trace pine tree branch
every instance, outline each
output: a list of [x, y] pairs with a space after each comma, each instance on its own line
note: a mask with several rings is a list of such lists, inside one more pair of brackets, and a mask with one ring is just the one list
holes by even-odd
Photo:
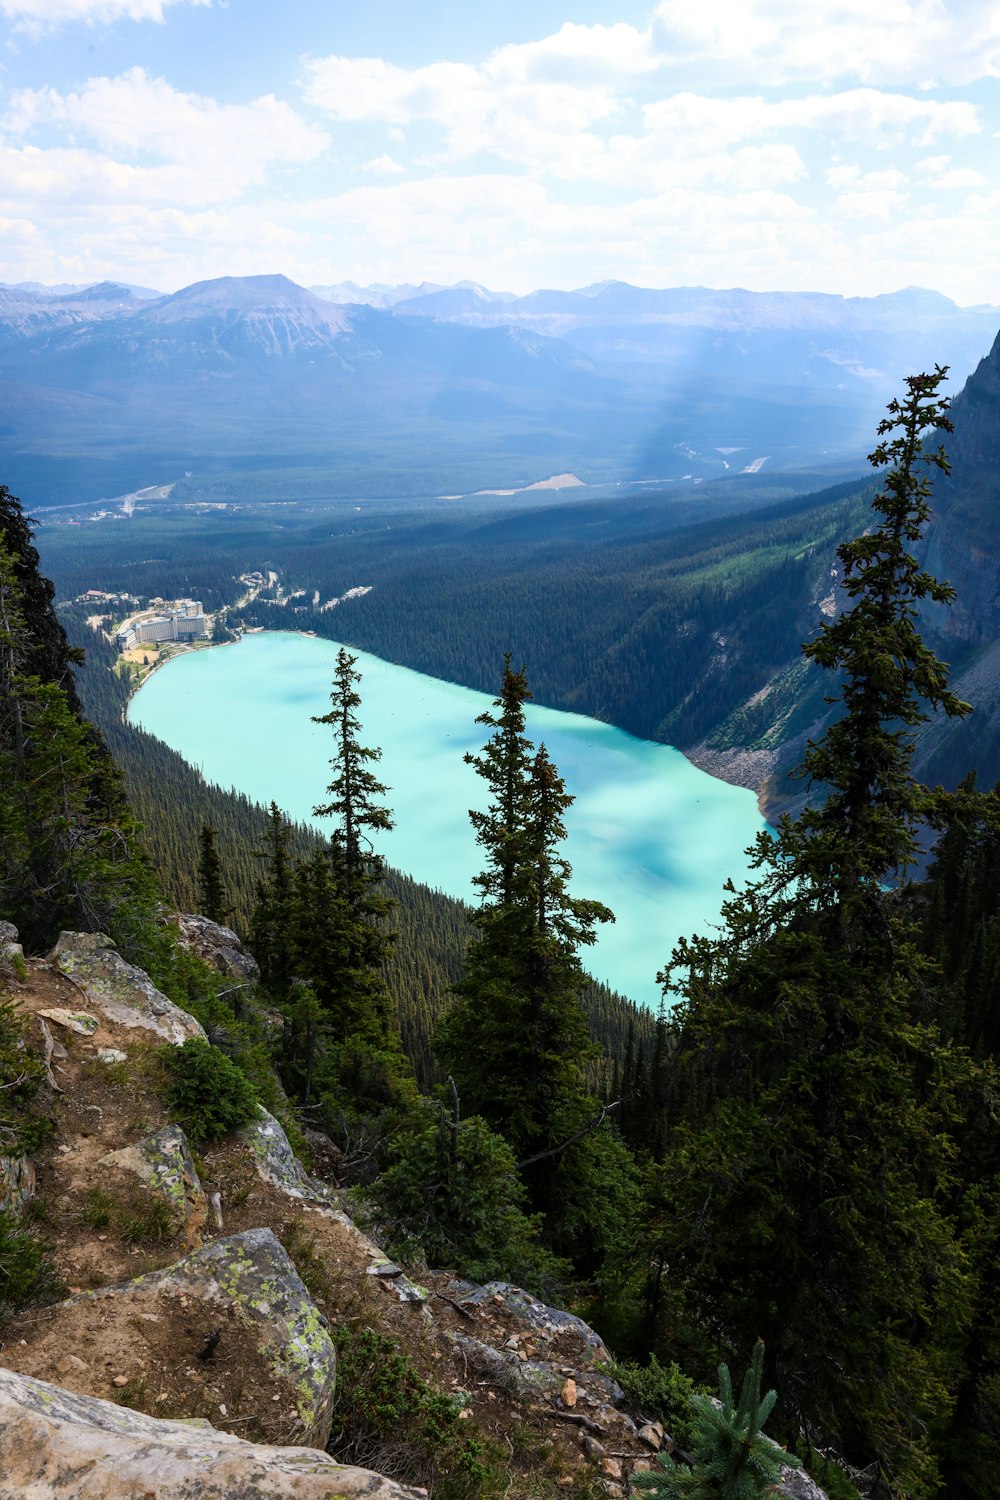
[[561, 1154], [573, 1144], [598, 1128], [612, 1111], [620, 1107], [622, 1100], [618, 1099], [603, 1107], [599, 1115], [568, 1139], [557, 1146], [518, 1161], [515, 1166], [519, 1170]]

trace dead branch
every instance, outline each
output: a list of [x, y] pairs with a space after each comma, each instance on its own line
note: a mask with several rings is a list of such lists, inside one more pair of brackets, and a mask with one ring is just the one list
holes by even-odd
[[560, 1154], [573, 1144], [600, 1127], [608, 1115], [614, 1110], [620, 1107], [622, 1101], [619, 1099], [603, 1107], [599, 1115], [568, 1139], [555, 1147], [518, 1161], [516, 1165], [519, 1170]]
[[433, 1295], [448, 1304], [463, 1317], [471, 1321], [475, 1321], [474, 1314], [454, 1299], [439, 1291], [435, 1290]]
[[52, 1033], [46, 1021], [39, 1016], [39, 1021], [45, 1048], [44, 1063], [48, 1084], [56, 1093], [64, 1091], [55, 1079], [52, 1067], [52, 1059], [55, 1047], [55, 1041]]
[[553, 1408], [542, 1408], [538, 1414], [564, 1421], [583, 1428], [590, 1432], [601, 1435], [605, 1435], [606, 1429], [582, 1414], [560, 1411]]

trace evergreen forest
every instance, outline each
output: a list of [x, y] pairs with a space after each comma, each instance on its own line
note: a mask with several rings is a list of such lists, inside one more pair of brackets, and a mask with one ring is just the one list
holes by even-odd
[[[310, 520], [281, 553], [285, 580], [323, 600], [369, 584], [373, 593], [325, 612], [265, 593], [240, 605], [235, 574], [265, 564], [273, 537], [259, 517], [232, 516], [240, 538], [185, 563], [185, 511], [158, 520], [157, 592], [195, 593], [245, 625], [286, 620], [342, 637], [327, 715], [330, 780], [314, 794], [325, 837], [206, 784], [172, 752], [121, 721], [127, 687], [82, 604], [56, 610], [21, 503], [0, 489], [0, 913], [41, 953], [67, 925], [104, 933], [204, 1024], [211, 1044], [300, 1141], [324, 1139], [341, 1184], [395, 1256], [479, 1280], [507, 1279], [581, 1310], [618, 1354], [622, 1379], [659, 1396], [695, 1381], [689, 1454], [664, 1457], [645, 1485], [665, 1495], [760, 1495], [774, 1473], [762, 1423], [834, 1493], [884, 1500], [992, 1500], [1000, 1456], [1000, 1136], [995, 978], [1000, 959], [1000, 795], [969, 774], [951, 791], [925, 785], [913, 769], [916, 736], [932, 714], [960, 724], [969, 715], [923, 621], [955, 596], [918, 558], [951, 426], [940, 370], [909, 378], [878, 429], [871, 480], [705, 523], [634, 508], [635, 543], [604, 547], [587, 532], [601, 517], [591, 506], [540, 510], [517, 543], [509, 518], [469, 513], [461, 546], [431, 518], [366, 517]], [[747, 888], [728, 888], [723, 928], [663, 954], [664, 1006], [654, 1020], [588, 981], [585, 952], [610, 913], [597, 890], [572, 896], [564, 815], [574, 796], [545, 749], [525, 734], [524, 704], [534, 695], [685, 744], [717, 728], [787, 653], [834, 548], [839, 602], [802, 648], [811, 702], [830, 708], [800, 758], [801, 804], [758, 838]], [[365, 688], [351, 644], [487, 687], [496, 695], [471, 762], [489, 790], [489, 809], [471, 820], [481, 871], [471, 912], [384, 869], [377, 841], [394, 816], [379, 776], [380, 747], [362, 743], [358, 711]], [[165, 914], [178, 905], [234, 922], [261, 964], [260, 994], [232, 996], [178, 950]], [[153, 562], [130, 570], [123, 551], [104, 563], [103, 585], [149, 597]], [[63, 593], [94, 585], [85, 553], [75, 564], [45, 535]], [[566, 637], [548, 638], [533, 610], [544, 589], [556, 590]], [[551, 572], [550, 527], [576, 539]], [[737, 1400], [728, 1372], [751, 1367]], [[719, 1404], [706, 1396], [721, 1360]], [[729, 670], [705, 676], [721, 652]]]

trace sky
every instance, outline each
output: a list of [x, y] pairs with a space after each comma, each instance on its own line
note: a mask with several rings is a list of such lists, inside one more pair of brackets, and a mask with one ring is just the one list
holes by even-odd
[[499, 291], [581, 287], [609, 278], [658, 287], [685, 285], [872, 295], [919, 284], [966, 304], [1000, 302], [1000, 4], [993, 0], [622, 0], [482, 0], [478, 7], [434, 0], [0, 0], [0, 282], [76, 283], [112, 279], [169, 291], [208, 277], [281, 272], [306, 285], [476, 281]]

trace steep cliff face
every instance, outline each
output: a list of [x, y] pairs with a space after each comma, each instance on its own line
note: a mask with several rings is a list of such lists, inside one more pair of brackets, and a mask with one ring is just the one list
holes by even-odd
[[951, 475], [935, 483], [934, 518], [927, 534], [924, 553], [929, 570], [953, 583], [959, 595], [953, 608], [933, 623], [944, 638], [968, 646], [979, 647], [1000, 638], [1000, 392], [1000, 334], [987, 357], [983, 359], [952, 405], [953, 432], [945, 443], [951, 463]]

